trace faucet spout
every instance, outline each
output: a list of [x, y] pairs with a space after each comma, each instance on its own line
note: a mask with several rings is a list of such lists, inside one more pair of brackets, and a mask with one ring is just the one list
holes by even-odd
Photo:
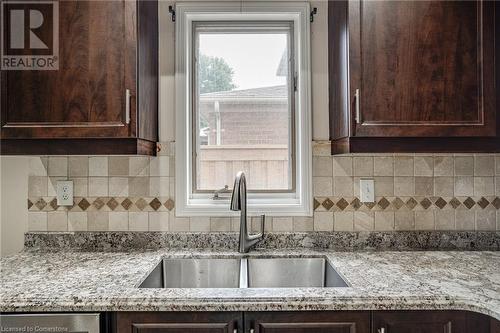
[[240, 211], [240, 224], [239, 247], [239, 253], [247, 253], [251, 247], [263, 239], [264, 235], [265, 216], [261, 214], [261, 232], [252, 236], [248, 233], [247, 220], [246, 178], [244, 173], [241, 171], [237, 173], [234, 184], [231, 198], [230, 209], [233, 211]]

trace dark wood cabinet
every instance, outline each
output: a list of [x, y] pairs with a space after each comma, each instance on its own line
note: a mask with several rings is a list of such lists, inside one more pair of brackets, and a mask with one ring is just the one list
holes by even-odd
[[59, 1], [59, 43], [59, 70], [7, 70], [1, 72], [1, 154], [154, 154], [158, 137], [157, 128], [158, 106], [158, 13], [156, 1], [122, 1]]
[[253, 329], [255, 333], [370, 333], [370, 313], [365, 311], [355, 312], [305, 312], [267, 312], [245, 313], [245, 328], [248, 330]]
[[375, 333], [383, 332], [388, 333], [464, 333], [468, 332], [466, 328], [466, 316], [464, 312], [450, 311], [386, 311], [382, 312], [373, 312], [373, 327]]
[[497, 111], [499, 70], [495, 63], [495, 51], [498, 55], [498, 44], [495, 39], [495, 30], [499, 30], [498, 14], [494, 8], [499, 6], [493, 1], [355, 1], [329, 1], [330, 129], [333, 153], [354, 152], [409, 152], [500, 151], [500, 115]]
[[114, 325], [115, 329], [115, 333], [230, 333], [239, 332], [243, 333], [243, 328], [238, 326], [242, 321], [242, 314], [239, 312], [116, 312]]

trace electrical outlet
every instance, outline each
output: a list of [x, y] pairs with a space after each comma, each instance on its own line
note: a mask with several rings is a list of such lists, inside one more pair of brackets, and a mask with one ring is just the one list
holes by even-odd
[[363, 202], [373, 202], [375, 201], [374, 188], [374, 180], [372, 179], [360, 179], [360, 201]]
[[72, 206], [73, 204], [73, 181], [57, 181], [57, 204], [60, 206]]

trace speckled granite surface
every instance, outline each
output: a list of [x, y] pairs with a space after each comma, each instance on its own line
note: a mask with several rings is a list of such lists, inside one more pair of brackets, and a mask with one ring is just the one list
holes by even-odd
[[288, 256], [326, 256], [352, 286], [347, 288], [225, 289], [138, 289], [138, 285], [163, 257], [215, 256], [224, 257], [238, 255], [233, 252], [216, 252], [208, 250], [158, 250], [134, 252], [50, 252], [28, 251], [1, 259], [0, 296], [0, 311], [80, 311], [131, 310], [148, 311], [167, 310], [204, 311], [235, 310], [240, 311], [295, 310], [454, 309], [481, 312], [500, 320], [500, 252], [339, 252], [306, 250], [254, 251], [251, 256], [283, 255]]
[[[500, 251], [500, 232], [434, 231], [399, 231], [397, 232], [297, 232], [267, 233], [263, 242], [257, 244], [261, 248], [266, 249], [305, 248], [326, 249], [338, 251], [377, 250], [484, 250]], [[156, 232], [32, 232], [25, 235], [25, 244], [26, 248], [47, 249], [67, 249], [88, 251], [103, 250], [119, 251], [133, 249], [190, 248], [237, 249], [238, 239], [238, 233], [178, 233]]]

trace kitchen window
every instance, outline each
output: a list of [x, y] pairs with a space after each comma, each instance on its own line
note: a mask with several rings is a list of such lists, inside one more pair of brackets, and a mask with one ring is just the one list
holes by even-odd
[[265, 213], [275, 215], [311, 215], [311, 160], [309, 34], [308, 3], [245, 2], [241, 3], [177, 3], [176, 52], [176, 210], [177, 216], [222, 215], [229, 213], [228, 197], [237, 171], [244, 171], [247, 179], [249, 213]]

